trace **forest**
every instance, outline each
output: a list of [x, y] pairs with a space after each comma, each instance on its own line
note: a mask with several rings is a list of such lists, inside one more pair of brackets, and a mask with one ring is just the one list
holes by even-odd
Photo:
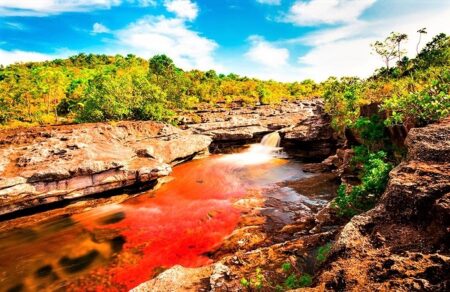
[[[288, 83], [273, 81], [263, 81], [231, 74], [219, 74], [212, 70], [204, 72], [197, 70], [185, 71], [177, 67], [167, 55], [157, 55], [147, 61], [134, 55], [116, 56], [81, 54], [65, 59], [42, 62], [19, 63], [0, 68], [0, 123], [1, 127], [124, 120], [153, 120], [177, 123], [177, 112], [203, 106], [226, 106], [237, 103], [245, 105], [276, 104], [284, 100], [290, 101], [322, 97], [325, 101], [327, 110], [332, 116], [335, 129], [342, 132], [347, 126], [361, 126], [365, 121], [358, 120], [360, 107], [372, 103], [380, 104], [385, 113], [383, 124], [387, 125], [404, 124], [411, 126], [427, 124], [449, 114], [450, 52], [449, 37], [444, 34], [437, 35], [412, 59], [407, 58], [400, 45], [409, 37], [403, 34], [392, 33], [386, 39], [372, 44], [374, 52], [380, 56], [385, 63], [385, 67], [379, 69], [368, 79], [353, 77], [331, 77], [320, 83], [310, 80]], [[418, 33], [427, 33], [424, 29]]]

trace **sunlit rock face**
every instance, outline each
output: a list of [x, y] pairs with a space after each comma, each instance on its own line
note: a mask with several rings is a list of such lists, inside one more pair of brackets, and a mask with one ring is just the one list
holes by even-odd
[[319, 98], [309, 101], [287, 102], [277, 105], [262, 105], [251, 107], [214, 108], [197, 111], [183, 116], [184, 127], [190, 129], [196, 133], [212, 136], [213, 142], [209, 150], [213, 152], [224, 147], [253, 142], [259, 142], [264, 135], [277, 130], [282, 139], [281, 144], [287, 150], [302, 158], [308, 158], [315, 157], [318, 161], [334, 153], [336, 141], [333, 137], [333, 131], [330, 125], [330, 117], [324, 112], [323, 103]]
[[[321, 160], [333, 152], [335, 144], [329, 122], [329, 117], [323, 112], [323, 103], [319, 100], [303, 102], [285, 103], [275, 106], [265, 106], [213, 109], [195, 113], [198, 123], [189, 116], [182, 118], [185, 122], [184, 129], [153, 122], [123, 122], [112, 124], [105, 123], [33, 128], [0, 131], [0, 215], [27, 208], [66, 199], [71, 199], [118, 189], [150, 181], [169, 174], [172, 166], [200, 154], [230, 145], [241, 145], [251, 142], [258, 142], [266, 134], [277, 130], [276, 144], [281, 139], [281, 146], [294, 151], [296, 156], [314, 158]], [[242, 158], [247, 162], [270, 158], [262, 147], [251, 151]]]
[[330, 261], [325, 265], [317, 278], [318, 290], [361, 291], [447, 291], [450, 284], [449, 278], [450, 260], [450, 243], [449, 239], [450, 221], [450, 118], [438, 123], [421, 128], [411, 129], [406, 139], [408, 151], [407, 159], [391, 171], [389, 184], [379, 203], [374, 209], [353, 218], [343, 229], [330, 256]]
[[0, 215], [38, 205], [100, 193], [154, 180], [171, 172], [171, 166], [183, 160], [207, 151], [212, 138], [202, 135], [196, 135], [171, 126], [152, 122], [121, 122], [113, 125], [104, 123], [11, 130], [0, 131]]

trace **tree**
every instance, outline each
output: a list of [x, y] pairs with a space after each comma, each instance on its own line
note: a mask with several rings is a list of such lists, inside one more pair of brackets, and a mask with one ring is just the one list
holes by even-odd
[[156, 55], [150, 59], [149, 64], [149, 70], [151, 74], [156, 74], [157, 78], [169, 74], [173, 74], [175, 70], [175, 66], [172, 59], [163, 54], [161, 55]]
[[398, 46], [396, 39], [393, 35], [395, 33], [391, 33], [391, 35], [387, 37], [384, 41], [377, 41], [371, 44], [372, 49], [379, 55], [380, 55], [384, 62], [386, 67], [387, 73], [389, 72], [390, 67], [389, 65], [391, 60], [392, 60], [397, 56], [397, 52]]
[[389, 37], [390, 39], [391, 37], [392, 42], [396, 43], [397, 47], [397, 53], [398, 61], [400, 62], [403, 56], [406, 52], [407, 51], [401, 50], [401, 44], [402, 42], [407, 40], [408, 38], [409, 37], [405, 34], [401, 33], [394, 33], [393, 31]]
[[427, 34], [426, 28], [422, 28], [417, 31], [419, 34], [419, 38], [416, 48], [416, 54], [419, 54], [419, 47], [421, 40], [422, 34]]

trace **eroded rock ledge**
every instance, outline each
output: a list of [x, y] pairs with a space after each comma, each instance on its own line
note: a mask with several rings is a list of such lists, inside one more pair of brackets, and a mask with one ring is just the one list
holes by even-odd
[[152, 181], [171, 172], [171, 166], [203, 153], [232, 145], [259, 141], [264, 134], [277, 130], [281, 133], [285, 146], [292, 147], [299, 156], [322, 158], [331, 154], [334, 150], [335, 142], [333, 138], [328, 115], [324, 114], [322, 101], [318, 100], [283, 104], [276, 106], [258, 106], [250, 108], [218, 108], [187, 114], [184, 118], [184, 125], [180, 128], [153, 122], [129, 122], [88, 124], [5, 130], [0, 131], [0, 215], [44, 204], [96, 194]]
[[105, 123], [33, 128], [24, 130], [9, 130], [0, 132], [0, 215], [27, 208], [66, 199], [71, 199], [121, 188], [154, 180], [171, 172], [171, 165], [200, 153], [207, 151], [212, 139], [204, 135], [198, 135], [167, 125], [151, 122], [123, 122], [113, 125]]
[[355, 217], [345, 226], [337, 240], [327, 263], [317, 277], [317, 290], [348, 291], [449, 291], [450, 287], [450, 118], [439, 123], [422, 128], [411, 129], [405, 142], [408, 149], [408, 158], [391, 172], [388, 187], [377, 207], [370, 211]]
[[199, 110], [183, 116], [184, 128], [189, 129], [196, 133], [211, 136], [214, 141], [209, 149], [213, 152], [227, 146], [239, 145], [259, 141], [264, 134], [278, 130], [282, 138], [282, 146], [287, 150], [291, 150], [297, 156], [304, 158], [314, 158], [319, 161], [334, 153], [336, 144], [330, 124], [330, 117], [324, 112], [323, 103], [319, 98], [309, 101], [287, 102], [277, 105], [263, 105], [251, 107], [213, 108], [206, 110]]

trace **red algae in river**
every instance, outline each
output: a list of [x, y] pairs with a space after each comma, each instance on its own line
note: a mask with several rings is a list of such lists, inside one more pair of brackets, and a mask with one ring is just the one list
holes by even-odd
[[[75, 224], [61, 230], [45, 230], [46, 237], [38, 233], [32, 242], [23, 242], [19, 245], [6, 241], [14, 251], [14, 255], [27, 255], [30, 260], [9, 265], [8, 270], [2, 273], [2, 278], [22, 269], [22, 282], [30, 291], [37, 287], [44, 287], [48, 289], [63, 288], [69, 290], [83, 290], [87, 288], [99, 291], [124, 291], [152, 278], [157, 273], [176, 264], [188, 267], [196, 267], [212, 263], [205, 253], [219, 247], [225, 237], [235, 229], [240, 219], [240, 210], [233, 205], [235, 201], [247, 196], [250, 191], [261, 187], [297, 176], [301, 171], [298, 166], [287, 166], [287, 160], [272, 158], [257, 162], [243, 163], [241, 154], [231, 154], [192, 161], [175, 167], [172, 175], [173, 179], [156, 190], [144, 193], [123, 203], [94, 208], [86, 212], [74, 215], [70, 218]], [[48, 283], [29, 275], [31, 271], [41, 268], [43, 260], [32, 262], [34, 258], [44, 258], [47, 265], [53, 267], [54, 282]], [[109, 235], [119, 239], [120, 247], [116, 251], [112, 246]], [[52, 239], [51, 243], [45, 240], [49, 235]], [[36, 251], [34, 246], [46, 247]], [[74, 258], [82, 262], [81, 268]], [[62, 266], [66, 262], [75, 266]]]

